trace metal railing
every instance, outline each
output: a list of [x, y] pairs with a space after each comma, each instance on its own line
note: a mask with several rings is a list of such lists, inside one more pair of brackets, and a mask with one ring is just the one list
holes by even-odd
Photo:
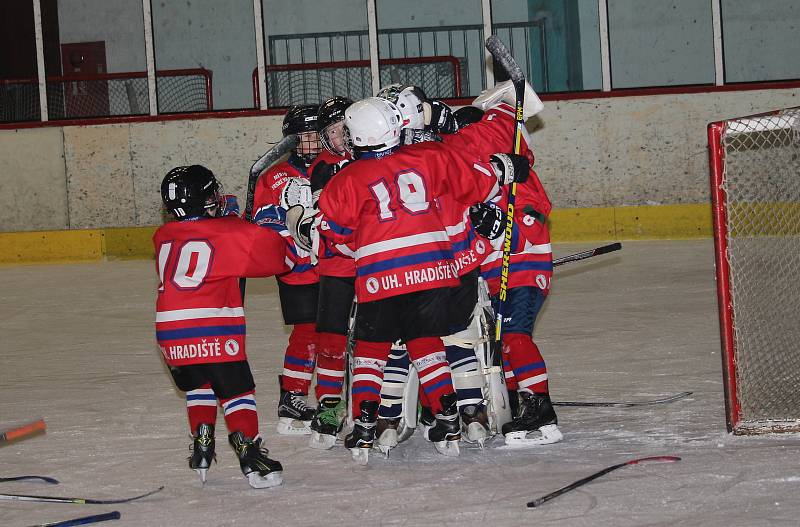
[[[380, 59], [394, 59], [431, 56], [456, 56], [460, 63], [462, 92], [464, 96], [475, 95], [485, 86], [484, 47], [483, 25], [442, 26], [384, 29], [378, 30], [379, 54]], [[269, 35], [268, 40], [269, 65], [294, 64], [307, 64], [353, 60], [365, 60], [369, 58], [368, 31], [348, 31], [320, 33]], [[547, 66], [546, 19], [540, 18], [533, 21], [493, 24], [493, 32], [503, 38], [511, 51], [524, 49], [525, 61], [521, 65], [527, 78], [535, 79], [538, 91], [549, 92], [549, 82]]]

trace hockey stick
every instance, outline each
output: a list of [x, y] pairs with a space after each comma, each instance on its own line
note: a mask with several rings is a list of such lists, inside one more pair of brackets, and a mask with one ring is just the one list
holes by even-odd
[[42, 432], [46, 431], [46, 425], [43, 419], [38, 419], [37, 421], [31, 422], [19, 427], [8, 430], [4, 432], [0, 433], [0, 444], [11, 442]]
[[112, 511], [112, 512], [95, 515], [86, 516], [57, 522], [53, 522], [38, 524], [30, 527], [68, 527], [103, 522], [103, 521], [120, 519], [121, 515], [119, 511]]
[[[298, 136], [293, 134], [283, 138], [257, 160], [251, 167], [248, 177], [247, 191], [244, 214], [244, 219], [250, 223], [253, 218], [254, 197], [258, 180], [261, 173], [275, 163], [275, 162], [297, 146], [298, 142]], [[242, 300], [244, 300], [246, 287], [246, 278], [240, 278], [240, 289]]]
[[557, 406], [584, 407], [612, 407], [623, 408], [654, 405], [661, 404], [670, 403], [687, 397], [694, 392], [688, 391], [665, 397], [643, 401], [627, 402], [619, 402], [599, 401], [595, 402], [583, 401], [559, 401], [561, 402], [552, 401], [552, 405]]
[[164, 489], [164, 485], [154, 490], [143, 494], [128, 498], [103, 500], [84, 498], [58, 497], [30, 495], [10, 494], [0, 494], [0, 500], [21, 501], [43, 502], [62, 503], [85, 504], [118, 504], [131, 502], [157, 493]]
[[24, 476], [10, 477], [0, 477], [0, 483], [5, 482], [10, 482], [28, 480], [41, 480], [47, 483], [52, 484], [57, 484], [60, 482], [52, 477], [29, 475]]
[[635, 459], [608, 467], [591, 475], [534, 500], [527, 503], [527, 508], [533, 508], [541, 506], [542, 504], [561, 495], [584, 485], [606, 474], [623, 467], [650, 462], [675, 462], [680, 461], [681, 457], [671, 456], [655, 456]]
[[619, 241], [615, 243], [603, 246], [590, 250], [558, 258], [553, 260], [553, 266], [558, 266], [570, 262], [577, 261], [612, 252], [622, 249], [622, 245]]
[[[522, 71], [506, 47], [496, 35], [491, 35], [486, 42], [486, 47], [497, 62], [501, 64], [511, 79], [515, 90], [515, 128], [513, 150], [513, 154], [520, 154], [522, 138], [524, 98], [525, 92], [525, 79]], [[511, 245], [514, 227], [514, 215], [517, 184], [512, 182], [508, 197], [504, 243], [503, 247], [499, 297], [497, 303], [495, 337], [494, 343], [497, 350], [501, 349], [504, 306], [507, 295], [511, 249]]]

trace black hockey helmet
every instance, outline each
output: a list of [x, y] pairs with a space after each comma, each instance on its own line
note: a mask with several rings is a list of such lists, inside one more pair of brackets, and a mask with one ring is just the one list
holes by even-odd
[[216, 211], [211, 210], [221, 205], [220, 186], [213, 173], [205, 167], [200, 165], [193, 165], [189, 166], [181, 166], [174, 168], [168, 172], [161, 184], [161, 194], [164, 204], [175, 217], [179, 219], [201, 216], [214, 216]]
[[336, 148], [337, 140], [332, 139], [328, 132], [333, 133], [333, 129], [328, 128], [345, 120], [345, 110], [354, 102], [348, 98], [336, 96], [325, 101], [320, 107], [317, 121], [320, 139], [324, 147], [333, 154], [343, 155], [346, 146]]
[[335, 96], [322, 103], [319, 108], [317, 123], [320, 134], [329, 126], [344, 120], [344, 112], [353, 102], [350, 98]]
[[287, 112], [283, 120], [282, 131], [284, 137], [294, 134], [298, 134], [306, 132], [318, 132], [317, 121], [317, 117], [319, 109], [319, 105], [297, 105], [291, 107]]

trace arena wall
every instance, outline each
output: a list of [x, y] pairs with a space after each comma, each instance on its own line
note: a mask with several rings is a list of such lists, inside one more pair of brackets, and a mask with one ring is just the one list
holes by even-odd
[[[71, 246], [62, 259], [92, 259], [96, 257], [149, 255], [148, 237], [163, 220], [158, 186], [164, 174], [173, 166], [192, 163], [205, 164], [219, 176], [227, 191], [243, 198], [250, 164], [280, 138], [281, 115], [228, 116], [224, 117], [66, 126], [47, 126], [0, 130], [0, 183], [5, 191], [0, 196], [0, 223], [6, 254], [0, 256], [0, 262], [50, 260], [62, 253], [42, 245]], [[556, 207], [551, 219], [552, 236], [556, 241], [645, 238], [680, 238], [709, 236], [711, 232], [706, 135], [706, 125], [712, 121], [800, 105], [800, 88], [649, 95], [546, 101], [546, 110], [527, 124], [534, 137], [537, 169]], [[85, 235], [44, 232], [66, 230], [87, 230]]]

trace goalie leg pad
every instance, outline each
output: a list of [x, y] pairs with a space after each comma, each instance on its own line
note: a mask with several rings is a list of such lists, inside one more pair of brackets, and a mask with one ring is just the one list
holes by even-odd
[[[501, 102], [504, 102], [512, 106], [516, 105], [516, 96], [514, 87], [511, 79], [497, 84], [495, 86], [484, 91], [472, 102], [472, 105], [484, 111], [486, 111]], [[544, 107], [542, 102], [530, 84], [526, 80], [523, 108], [523, 119], [526, 120], [542, 111]]]

